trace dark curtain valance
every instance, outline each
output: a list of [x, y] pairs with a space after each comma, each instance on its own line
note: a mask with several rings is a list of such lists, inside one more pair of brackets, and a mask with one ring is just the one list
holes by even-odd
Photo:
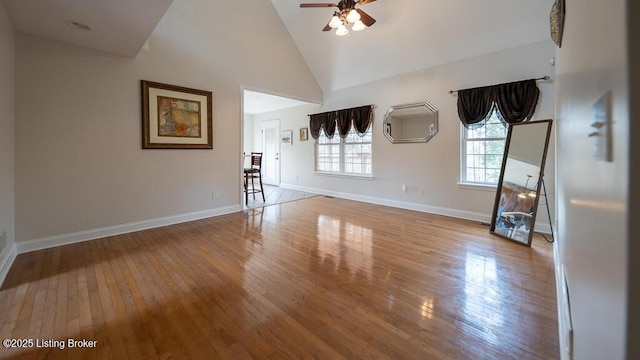
[[310, 115], [310, 130], [311, 136], [316, 140], [319, 136], [321, 128], [323, 128], [327, 118], [329, 117], [327, 113], [322, 113], [320, 114], [316, 114]]
[[472, 129], [482, 125], [482, 121], [494, 110], [498, 111], [503, 121], [510, 124], [522, 122], [530, 120], [535, 111], [539, 96], [539, 90], [534, 79], [491, 86], [460, 90], [458, 92], [458, 113], [461, 121], [466, 128]]
[[370, 126], [372, 118], [372, 105], [358, 107], [309, 115], [310, 119], [310, 131], [311, 135], [315, 140], [319, 137], [321, 129], [323, 129], [327, 137], [331, 138], [334, 136], [336, 127], [341, 138], [345, 138], [353, 125], [358, 134], [364, 134]]

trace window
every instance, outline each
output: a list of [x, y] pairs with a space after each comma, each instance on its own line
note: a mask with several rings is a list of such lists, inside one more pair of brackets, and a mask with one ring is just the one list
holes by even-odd
[[372, 175], [372, 126], [369, 127], [362, 137], [356, 131], [352, 126], [345, 139], [339, 137], [337, 131], [333, 138], [328, 138], [322, 129], [316, 142], [316, 171], [349, 175]]
[[489, 116], [483, 121], [481, 126], [473, 130], [463, 128], [462, 141], [462, 151], [461, 182], [469, 184], [492, 185], [497, 185], [499, 179], [502, 163], [503, 155], [507, 133], [507, 128], [501, 120], [497, 111], [491, 111]]

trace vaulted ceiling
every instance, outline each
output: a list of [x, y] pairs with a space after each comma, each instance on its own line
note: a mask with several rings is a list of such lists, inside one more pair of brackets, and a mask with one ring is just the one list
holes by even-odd
[[[358, 6], [378, 21], [370, 28], [341, 37], [336, 36], [333, 31], [323, 32], [323, 28], [331, 18], [334, 8], [300, 8], [299, 4], [309, 1], [299, 0], [270, 0], [325, 94], [330, 91], [506, 49], [549, 39], [549, 13], [553, 0], [379, 0]], [[174, 0], [1, 0], [16, 30], [52, 39], [71, 43], [134, 58]], [[84, 21], [92, 28], [91, 32], [81, 32], [66, 25], [68, 20]]]
[[311, 1], [271, 0], [304, 58], [324, 92], [347, 87], [485, 54], [549, 39], [549, 13], [554, 0], [378, 0], [358, 7], [378, 21], [370, 28], [341, 37], [335, 35], [333, 31], [327, 32], [321, 31], [333, 15], [334, 8], [300, 8], [298, 4]]

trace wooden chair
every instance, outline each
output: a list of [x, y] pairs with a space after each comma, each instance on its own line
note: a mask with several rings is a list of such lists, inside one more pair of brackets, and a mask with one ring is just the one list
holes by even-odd
[[[244, 168], [244, 180], [245, 200], [245, 204], [248, 205], [248, 195], [253, 193], [253, 198], [255, 201], [255, 193], [262, 193], [263, 203], [265, 200], [261, 172], [262, 156], [262, 152], [252, 152], [250, 159], [250, 165], [248, 168]], [[254, 180], [259, 179], [259, 189], [256, 189]], [[251, 188], [249, 188], [249, 180], [251, 180]]]

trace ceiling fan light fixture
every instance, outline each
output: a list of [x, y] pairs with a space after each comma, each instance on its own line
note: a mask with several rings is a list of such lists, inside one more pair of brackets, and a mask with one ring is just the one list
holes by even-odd
[[334, 10], [329, 22], [321, 30], [325, 32], [335, 29], [335, 34], [339, 36], [344, 36], [348, 34], [350, 30], [355, 31], [361, 31], [373, 25], [376, 21], [375, 19], [362, 10], [355, 7], [371, 3], [377, 0], [340, 0], [335, 3], [326, 2], [308, 3], [301, 3], [299, 8], [337, 8], [338, 10]]
[[346, 18], [347, 22], [352, 23], [354, 23], [360, 20], [361, 16], [355, 8], [350, 10]]
[[361, 20], [357, 20], [352, 27], [352, 30], [355, 31], [360, 31], [365, 29], [366, 27], [364, 23]]
[[336, 31], [336, 35], [339, 36], [343, 36], [348, 34], [349, 32], [345, 25], [343, 25], [341, 24]]
[[334, 14], [330, 22], [329, 21], [329, 26], [332, 28], [337, 28], [341, 25], [343, 24], [341, 19], [335, 14]]

